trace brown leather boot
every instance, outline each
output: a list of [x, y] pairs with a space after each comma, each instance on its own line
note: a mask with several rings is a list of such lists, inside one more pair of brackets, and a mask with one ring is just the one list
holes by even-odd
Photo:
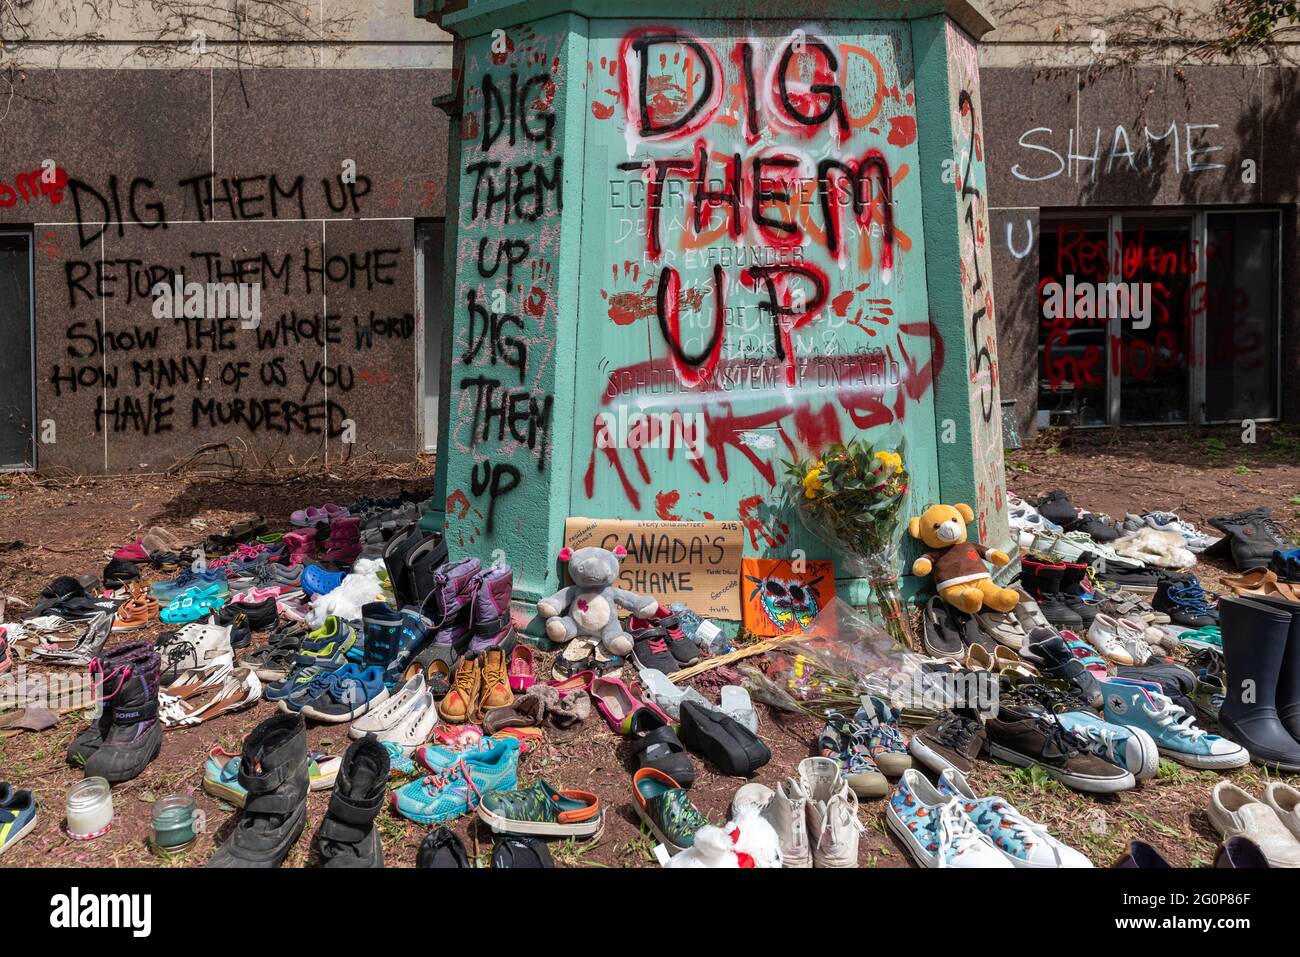
[[438, 705], [439, 712], [443, 719], [449, 723], [465, 723], [478, 711], [483, 682], [483, 678], [479, 656], [466, 655], [459, 662], [453, 676], [451, 689]]
[[511, 705], [515, 697], [509, 686], [506, 657], [505, 653], [499, 648], [491, 648], [482, 654], [482, 689], [481, 708], [486, 709], [504, 707]]

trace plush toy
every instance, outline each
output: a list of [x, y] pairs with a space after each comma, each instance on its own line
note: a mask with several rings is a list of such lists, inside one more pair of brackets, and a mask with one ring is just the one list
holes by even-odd
[[930, 549], [912, 564], [912, 573], [921, 577], [933, 573], [936, 591], [944, 601], [964, 612], [973, 614], [987, 607], [999, 612], [1009, 612], [1019, 601], [1019, 592], [996, 585], [984, 564], [984, 560], [998, 566], [1009, 564], [1010, 559], [1003, 551], [988, 548], [967, 539], [967, 523], [974, 520], [974, 511], [966, 504], [949, 505], [940, 504], [928, 506], [921, 516], [912, 518], [909, 524], [910, 534], [927, 545]]
[[538, 611], [546, 620], [545, 633], [555, 643], [565, 643], [578, 636], [598, 638], [611, 655], [625, 656], [633, 650], [633, 639], [622, 628], [618, 615], [618, 607], [646, 618], [658, 608], [658, 599], [642, 596], [613, 586], [618, 579], [621, 559], [628, 553], [621, 545], [611, 551], [597, 547], [585, 547], [574, 551], [566, 547], [559, 553], [560, 560], [568, 562], [569, 575], [574, 584], [538, 602]]
[[693, 845], [670, 859], [664, 866], [671, 868], [778, 868], [783, 865], [779, 842], [776, 832], [757, 807], [748, 807], [739, 810], [732, 820], [721, 828], [710, 825], [703, 826], [695, 833]]

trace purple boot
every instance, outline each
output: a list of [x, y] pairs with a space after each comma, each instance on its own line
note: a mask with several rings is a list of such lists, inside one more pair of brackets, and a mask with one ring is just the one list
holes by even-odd
[[155, 651], [131, 657], [122, 667], [123, 679], [111, 701], [111, 716], [101, 746], [87, 757], [84, 768], [86, 777], [102, 776], [112, 784], [128, 781], [138, 776], [159, 753], [162, 741], [162, 725], [158, 718], [158, 699], [162, 660]]
[[361, 531], [361, 519], [354, 517], [334, 519], [331, 523], [328, 538], [323, 542], [321, 560], [339, 565], [351, 565], [360, 555], [362, 550]]
[[424, 598], [423, 612], [437, 624], [433, 643], [446, 651], [454, 651], [455, 655], [463, 654], [473, 634], [472, 611], [482, 566], [478, 558], [468, 557], [442, 567], [437, 571], [433, 590]]
[[83, 767], [90, 756], [101, 748], [112, 726], [113, 700], [126, 681], [128, 664], [147, 663], [148, 656], [155, 652], [154, 645], [147, 641], [130, 641], [113, 646], [100, 652], [89, 664], [91, 684], [100, 712], [94, 723], [75, 736], [67, 752], [67, 762], [75, 767]]
[[513, 584], [513, 569], [505, 563], [484, 569], [480, 572], [472, 609], [473, 636], [470, 646], [470, 652], [480, 652], [492, 648], [503, 648], [512, 631], [510, 606]]

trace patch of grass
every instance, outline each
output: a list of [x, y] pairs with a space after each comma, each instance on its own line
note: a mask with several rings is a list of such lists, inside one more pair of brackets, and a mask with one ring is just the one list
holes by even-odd
[[1014, 786], [1028, 789], [1035, 792], [1059, 789], [1063, 787], [1047, 773], [1042, 767], [1035, 766], [1011, 769], [1010, 776]]
[[1238, 465], [1231, 470], [1235, 474], [1252, 474], [1258, 471], [1245, 465]]
[[1203, 447], [1203, 451], [1207, 459], [1211, 462], [1216, 463], [1221, 462], [1227, 451], [1227, 446], [1223, 439], [1216, 436], [1211, 436], [1205, 440]]
[[552, 856], [558, 866], [567, 867], [587, 866], [603, 868], [609, 866], [596, 861], [586, 860], [585, 856], [598, 846], [598, 842], [573, 838], [568, 838], [562, 841], [552, 843], [550, 848]]
[[1180, 765], [1170, 760], [1161, 758], [1159, 762], [1156, 779], [1164, 783], [1176, 783], [1191, 780], [1192, 776]]

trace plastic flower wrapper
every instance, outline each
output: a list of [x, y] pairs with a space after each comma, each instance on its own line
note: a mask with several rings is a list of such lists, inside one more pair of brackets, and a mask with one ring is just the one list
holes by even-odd
[[761, 673], [782, 693], [778, 696], [765, 692], [763, 699], [785, 697], [804, 711], [822, 717], [832, 713], [851, 714], [857, 710], [864, 695], [880, 696], [899, 708], [917, 708], [930, 696], [925, 693], [926, 677], [920, 666], [926, 659], [903, 648], [890, 634], [839, 597], [829, 603], [800, 637], [787, 640], [766, 653]]
[[887, 631], [904, 648], [920, 650], [911, 633], [898, 582], [897, 568], [899, 519], [907, 497], [910, 479], [904, 460], [903, 444], [899, 442], [897, 449], [879, 447], [857, 437], [846, 444], [832, 444], [816, 458], [785, 463], [789, 480], [787, 488], [788, 502], [793, 505], [808, 528], [843, 555], [842, 566], [853, 575], [869, 579]]

